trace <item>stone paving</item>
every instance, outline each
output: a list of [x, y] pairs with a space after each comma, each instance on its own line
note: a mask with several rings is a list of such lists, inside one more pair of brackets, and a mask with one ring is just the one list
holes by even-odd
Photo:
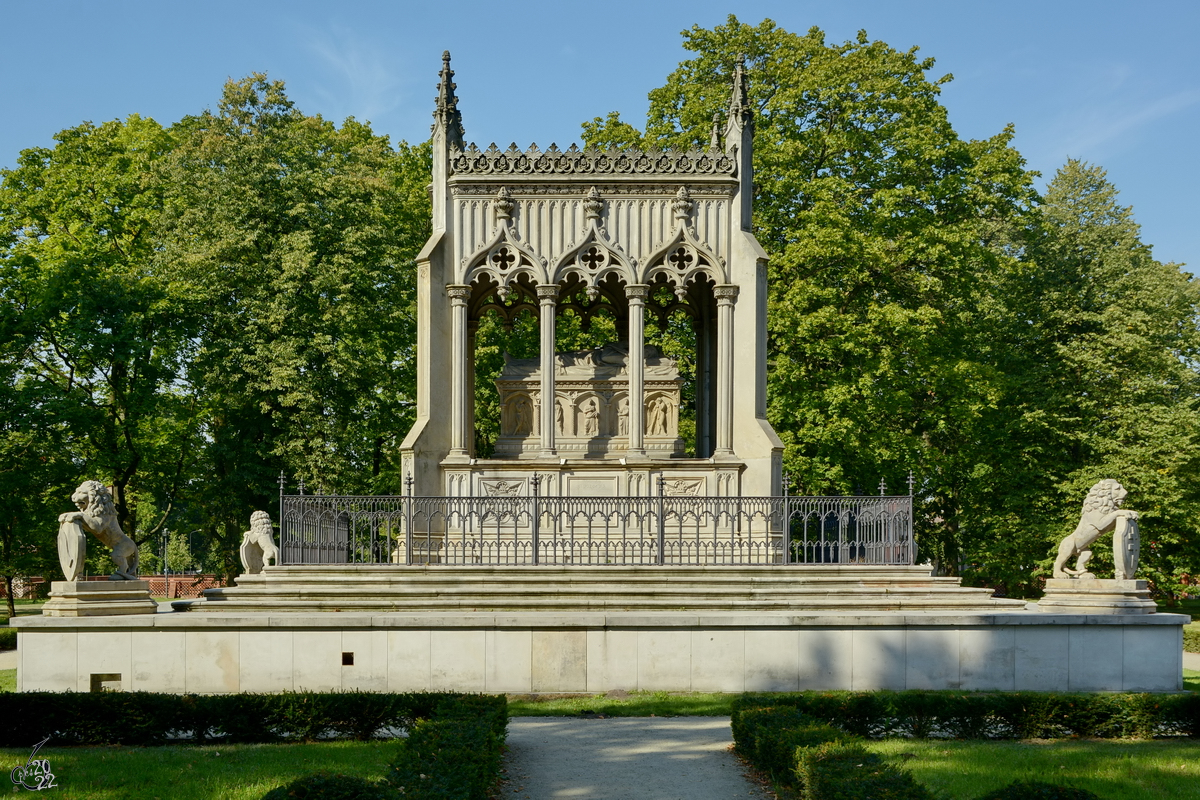
[[721, 800], [772, 797], [744, 776], [741, 765], [731, 751], [732, 740], [729, 717], [621, 718], [511, 718], [508, 729], [507, 775], [500, 798], [587, 798], [591, 800]]

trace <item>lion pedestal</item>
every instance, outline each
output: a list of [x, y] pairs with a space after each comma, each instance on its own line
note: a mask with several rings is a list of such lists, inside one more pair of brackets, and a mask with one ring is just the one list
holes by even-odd
[[1149, 595], [1148, 582], [1144, 580], [1073, 579], [1047, 579], [1044, 598], [1029, 608], [1054, 613], [1107, 614], [1152, 614], [1156, 612], [1156, 605]]
[[158, 613], [158, 604], [150, 597], [149, 582], [141, 580], [101, 580], [97, 581], [52, 581], [49, 602], [43, 607], [42, 615], [52, 617], [82, 617]]

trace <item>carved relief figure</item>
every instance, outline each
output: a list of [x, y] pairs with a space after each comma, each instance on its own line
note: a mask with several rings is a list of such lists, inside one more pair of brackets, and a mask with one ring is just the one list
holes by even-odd
[[104, 544], [112, 549], [111, 556], [116, 568], [110, 579], [115, 580], [137, 580], [138, 562], [138, 553], [136, 545], [120, 528], [110, 492], [101, 481], [89, 480], [80, 485], [70, 498], [80, 511], [65, 513], [59, 516], [60, 527], [59, 538], [60, 558], [63, 563], [65, 577], [68, 581], [77, 580], [82, 574], [86, 544], [81, 534], [87, 530]]
[[555, 423], [557, 433], [561, 435], [565, 435], [565, 416], [564, 407], [561, 402], [556, 402]]
[[254, 511], [250, 519], [250, 529], [244, 533], [239, 552], [243, 569], [246, 574], [259, 574], [269, 561], [278, 565], [279, 551], [274, 540], [271, 519], [266, 511]]
[[582, 435], [590, 437], [598, 435], [599, 431], [599, 404], [595, 398], [588, 398], [584, 403], [581, 410], [583, 417], [583, 428]]
[[[1092, 557], [1091, 545], [1103, 534], [1121, 527], [1122, 538], [1137, 540], [1136, 526], [1137, 512], [1119, 508], [1127, 494], [1123, 486], [1115, 480], [1108, 479], [1100, 481], [1093, 486], [1084, 501], [1081, 519], [1076, 529], [1060, 543], [1053, 571], [1054, 578], [1094, 578], [1093, 574], [1086, 570], [1087, 563]], [[1067, 563], [1072, 557], [1077, 559], [1074, 568], [1066, 567]], [[1122, 573], [1124, 565], [1118, 560], [1118, 576]], [[1131, 538], [1128, 527], [1131, 523], [1135, 527]], [[1136, 553], [1131, 562], [1136, 568]], [[1132, 577], [1131, 571], [1125, 578]]]
[[651, 401], [647, 410], [647, 435], [669, 435], [669, 419], [671, 404], [666, 398], [660, 396]]
[[513, 403], [512, 412], [512, 433], [520, 436], [529, 435], [532, 431], [532, 411], [530, 401], [525, 396], [518, 396]]
[[621, 436], [628, 436], [629, 430], [629, 404], [627, 398], [621, 398], [618, 404], [617, 417], [618, 415], [618, 427], [617, 434]]

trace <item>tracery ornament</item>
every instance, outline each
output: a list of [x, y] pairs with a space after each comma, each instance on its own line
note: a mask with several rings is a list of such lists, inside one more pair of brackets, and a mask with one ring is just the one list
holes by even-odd
[[705, 150], [616, 150], [580, 149], [574, 144], [562, 152], [553, 144], [545, 151], [540, 151], [535, 143], [523, 152], [513, 143], [503, 152], [493, 143], [483, 152], [473, 143], [463, 149], [451, 147], [449, 160], [451, 173], [463, 175], [508, 174], [631, 174], [735, 175], [737, 166], [734, 158], [712, 146]]
[[584, 286], [588, 299], [593, 302], [600, 296], [598, 285], [609, 273], [616, 273], [623, 282], [632, 282], [637, 264], [636, 260], [626, 255], [618, 244], [611, 240], [601, 218], [604, 202], [595, 186], [588, 191], [584, 201], [584, 208], [587, 220], [579, 241], [570, 243], [551, 268], [552, 281], [559, 282], [571, 275], [575, 275]]

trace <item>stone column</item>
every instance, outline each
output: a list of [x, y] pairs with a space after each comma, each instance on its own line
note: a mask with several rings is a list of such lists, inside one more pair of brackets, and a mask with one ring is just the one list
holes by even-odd
[[537, 292], [539, 301], [540, 361], [540, 386], [541, 408], [540, 418], [541, 440], [541, 456], [552, 457], [556, 454], [555, 438], [556, 434], [555, 412], [556, 408], [555, 371], [556, 365], [556, 349], [555, 338], [557, 285], [538, 285]]
[[717, 303], [717, 402], [716, 447], [714, 456], [734, 456], [732, 445], [733, 417], [733, 320], [734, 304], [740, 287], [734, 285], [717, 285], [714, 290]]
[[475, 399], [476, 383], [475, 356], [478, 322], [469, 320], [467, 331], [467, 365], [466, 369], [467, 381], [466, 391], [467, 423], [467, 450], [471, 457], [476, 457], [474, 433], [476, 429], [476, 414]]
[[451, 285], [446, 288], [451, 304], [451, 324], [452, 328], [451, 343], [452, 354], [451, 373], [451, 457], [468, 458], [467, 438], [469, 427], [467, 394], [469, 385], [468, 366], [468, 319], [467, 302], [471, 294], [471, 287], [466, 285]]
[[634, 458], [645, 458], [644, 438], [645, 432], [644, 350], [644, 304], [650, 288], [643, 284], [631, 284], [626, 287], [626, 294], [628, 301], [628, 361], [627, 365], [628, 383], [628, 456]]

